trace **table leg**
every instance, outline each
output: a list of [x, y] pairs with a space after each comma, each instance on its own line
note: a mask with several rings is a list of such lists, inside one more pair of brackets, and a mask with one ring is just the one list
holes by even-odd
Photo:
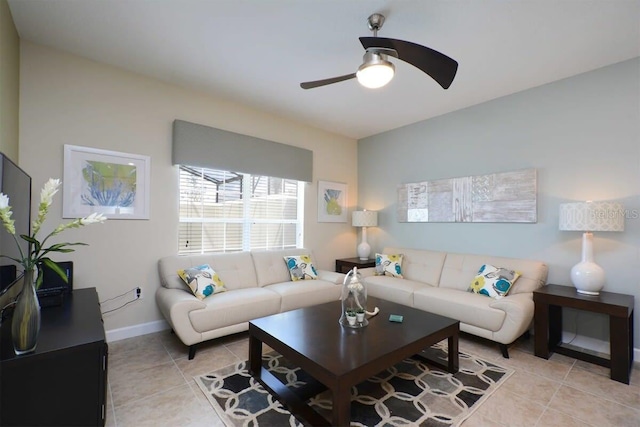
[[549, 351], [554, 351], [553, 350], [562, 340], [563, 314], [561, 306], [550, 305], [549, 308], [549, 340], [548, 344], [549, 348]]
[[459, 369], [459, 359], [458, 336], [457, 330], [456, 333], [448, 338], [448, 372], [453, 373], [457, 373]]
[[542, 358], [549, 359], [549, 308], [548, 304], [540, 302], [535, 302], [534, 323], [534, 329], [535, 333], [534, 337], [535, 341], [535, 355]]
[[259, 339], [252, 335], [249, 335], [249, 373], [254, 376], [260, 376], [261, 369], [262, 363], [262, 343]]
[[351, 387], [340, 384], [332, 390], [333, 396], [332, 422], [332, 426], [350, 426], [350, 418], [351, 398], [350, 391]]
[[618, 317], [610, 316], [610, 345], [611, 379], [627, 384], [629, 384], [629, 377], [631, 365], [630, 331], [629, 324], [629, 318]]

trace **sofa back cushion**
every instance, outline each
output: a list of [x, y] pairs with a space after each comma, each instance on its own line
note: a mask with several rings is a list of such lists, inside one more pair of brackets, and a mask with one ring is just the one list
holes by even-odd
[[209, 264], [212, 269], [216, 271], [228, 290], [257, 287], [257, 279], [255, 269], [250, 252], [238, 252], [236, 253], [228, 253], [182, 256], [177, 255], [165, 257], [159, 260], [158, 266], [162, 287], [190, 290], [184, 282], [178, 275], [178, 270], [189, 268], [204, 264]]
[[483, 264], [490, 264], [496, 267], [501, 267], [520, 272], [521, 276], [517, 279], [512, 287], [509, 291], [509, 294], [525, 293], [534, 291], [542, 286], [546, 283], [548, 270], [547, 265], [539, 261], [483, 255], [460, 254], [448, 253], [445, 260], [439, 286], [445, 288], [450, 288], [467, 291], [472, 281], [475, 277]]
[[283, 256], [303, 255], [307, 255], [311, 256], [312, 263], [317, 269], [317, 265], [312, 253], [309, 249], [299, 248], [291, 248], [291, 249], [257, 251], [251, 252], [256, 271], [258, 286], [262, 286], [291, 281], [290, 273]]
[[427, 250], [410, 249], [404, 248], [386, 247], [383, 251], [384, 254], [403, 254], [403, 259], [401, 267], [402, 275], [405, 279], [427, 283], [433, 286], [438, 286], [444, 262], [446, 257], [446, 253]]

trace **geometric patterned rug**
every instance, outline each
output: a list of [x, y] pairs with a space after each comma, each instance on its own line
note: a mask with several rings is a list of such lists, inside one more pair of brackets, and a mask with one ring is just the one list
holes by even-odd
[[[476, 410], [514, 371], [470, 354], [459, 352], [459, 373], [452, 374], [415, 359], [409, 358], [351, 388], [351, 426], [458, 426]], [[303, 422], [297, 419], [257, 382], [249, 375], [245, 361], [194, 378], [224, 423], [230, 427], [250, 426], [259, 427], [304, 426]], [[274, 351], [263, 355], [263, 364], [281, 381], [294, 390], [304, 384], [310, 376]], [[329, 390], [312, 398], [307, 402], [318, 412], [330, 420], [331, 398]], [[422, 352], [429, 358], [446, 361], [446, 340]]]

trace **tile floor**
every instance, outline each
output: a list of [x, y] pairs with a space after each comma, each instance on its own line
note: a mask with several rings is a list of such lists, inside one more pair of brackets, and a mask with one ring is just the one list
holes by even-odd
[[[463, 423], [463, 427], [498, 426], [586, 426], [603, 427], [640, 426], [640, 368], [636, 362], [629, 386], [608, 379], [608, 369], [556, 354], [546, 361], [533, 355], [533, 338], [516, 343], [510, 349], [510, 359], [503, 359], [497, 346], [464, 334], [460, 340], [460, 349], [513, 368], [515, 372], [472, 416]], [[186, 348], [169, 330], [157, 333], [109, 343], [108, 399], [106, 425], [110, 427], [146, 426], [163, 427], [219, 426], [223, 425], [193, 379], [194, 375], [203, 374], [246, 359], [248, 352], [248, 339], [245, 333], [219, 339], [201, 345], [194, 359], [189, 362]]]

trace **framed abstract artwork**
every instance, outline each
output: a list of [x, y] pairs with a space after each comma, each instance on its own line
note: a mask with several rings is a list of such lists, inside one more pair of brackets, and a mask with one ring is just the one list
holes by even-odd
[[347, 222], [347, 185], [343, 183], [330, 182], [326, 181], [318, 181], [318, 222]]
[[63, 218], [80, 218], [95, 212], [104, 214], [108, 219], [149, 219], [150, 156], [146, 156], [92, 148], [70, 145], [64, 145], [63, 206]]
[[535, 223], [537, 219], [537, 171], [533, 168], [516, 171], [433, 180], [399, 185], [397, 212], [398, 222], [428, 222], [501, 223]]

